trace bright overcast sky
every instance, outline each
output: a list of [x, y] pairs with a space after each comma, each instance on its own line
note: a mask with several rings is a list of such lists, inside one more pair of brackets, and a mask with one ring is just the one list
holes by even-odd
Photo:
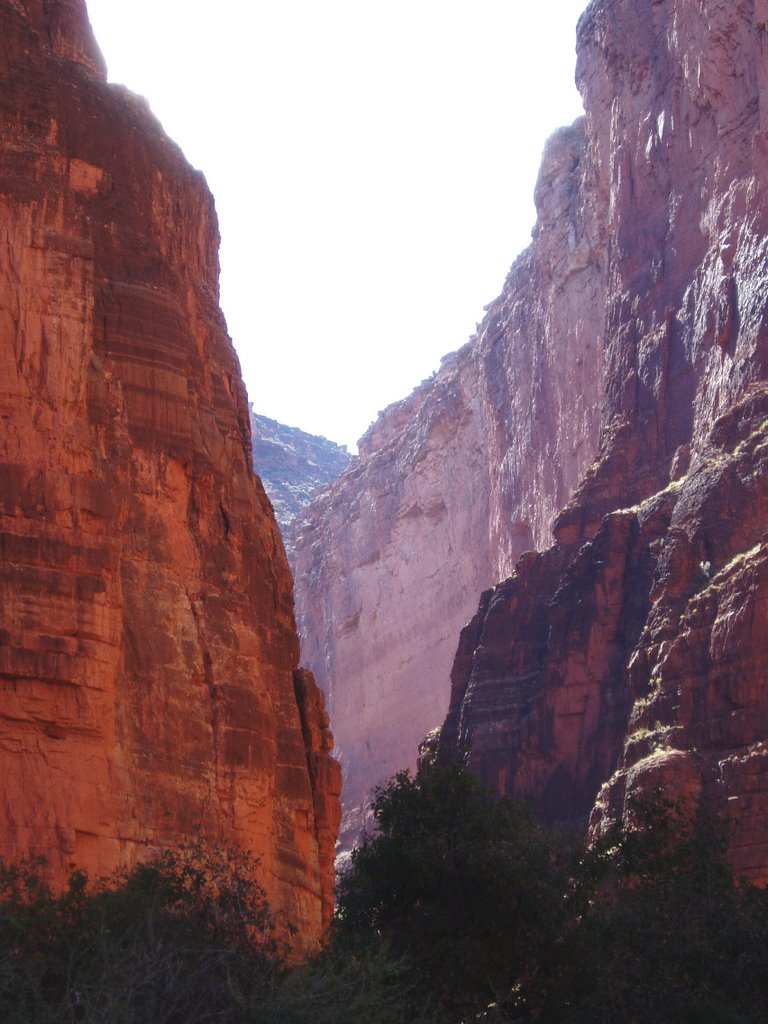
[[381, 409], [404, 396], [439, 366], [440, 356], [463, 345], [500, 289], [512, 260], [528, 243], [534, 219], [532, 195], [544, 140], [554, 129], [577, 118], [582, 108], [573, 83], [575, 24], [587, 0], [378, 0], [173, 0], [88, 0], [91, 20], [108, 63], [110, 77], [141, 93], [192, 163], [203, 170], [216, 200], [222, 237], [222, 304], [256, 411], [351, 447]]

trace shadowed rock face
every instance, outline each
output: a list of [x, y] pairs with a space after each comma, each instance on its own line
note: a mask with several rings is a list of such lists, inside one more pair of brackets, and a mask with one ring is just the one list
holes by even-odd
[[281, 921], [295, 925], [306, 948], [316, 943], [332, 902], [330, 859], [338, 816], [339, 781], [321, 699], [306, 673], [294, 678], [298, 657], [289, 572], [274, 517], [250, 463], [250, 435], [245, 391], [218, 304], [218, 229], [203, 177], [190, 168], [139, 98], [107, 84], [82, 2], [0, 0], [0, 496], [0, 853], [7, 858], [42, 853], [56, 881], [75, 866], [100, 874], [199, 832], [260, 855], [269, 896]]
[[731, 851], [736, 868], [758, 881], [768, 882], [766, 624], [768, 507], [765, 492], [768, 413], [766, 320], [768, 223], [765, 53], [767, 7], [764, 3], [595, 1], [580, 20], [578, 76], [586, 106], [585, 201], [605, 209], [608, 229], [602, 254], [607, 290], [598, 321], [605, 349], [599, 457], [554, 525], [555, 547], [521, 558], [512, 577], [487, 594], [461, 641], [453, 673], [452, 704], [441, 741], [447, 749], [462, 750], [485, 780], [507, 794], [529, 797], [545, 817], [602, 827], [626, 812], [626, 798], [664, 783], [672, 794], [700, 798], [735, 819]]
[[349, 464], [352, 457], [346, 448], [326, 439], [283, 424], [255, 412], [250, 409], [253, 463], [273, 506], [276, 518], [282, 530], [287, 530], [294, 518], [309, 502], [313, 493], [335, 480]]

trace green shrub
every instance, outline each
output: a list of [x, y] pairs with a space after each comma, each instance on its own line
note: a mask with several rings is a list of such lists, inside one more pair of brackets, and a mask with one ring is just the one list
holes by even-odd
[[686, 813], [660, 797], [634, 807], [631, 827], [617, 827], [588, 850], [535, 823], [527, 809], [493, 796], [459, 765], [437, 764], [397, 776], [377, 794], [374, 807], [378, 830], [353, 854], [351, 868], [340, 880], [338, 917], [327, 948], [306, 965], [288, 967], [250, 859], [196, 845], [183, 854], [167, 854], [124, 875], [93, 885], [76, 872], [63, 894], [50, 891], [36, 863], [0, 866], [0, 1022], [7, 1024], [470, 1024], [629, 1024], [646, 1019], [658, 1024], [763, 1024], [768, 1018], [768, 899], [765, 892], [735, 881], [725, 858], [727, 832], [719, 821]]
[[420, 987], [418, 972], [402, 958], [395, 956], [386, 943], [369, 942], [356, 949], [330, 947], [314, 960], [287, 973], [279, 986], [275, 987], [252, 1018], [252, 1024], [440, 1024], [441, 1019]]
[[661, 1024], [756, 1024], [768, 1020], [768, 907], [764, 892], [735, 881], [726, 859], [727, 827], [714, 817], [689, 813], [657, 794], [653, 800], [634, 805], [632, 827], [617, 827], [584, 856], [584, 866], [597, 882], [587, 910], [564, 934], [558, 957], [544, 972], [535, 998], [542, 1020], [572, 1024], [617, 1024], [646, 1020]]
[[632, 1024], [643, 1019], [659, 1024], [763, 1024], [768, 1018], [768, 899], [763, 891], [735, 881], [725, 856], [727, 831], [717, 819], [690, 815], [661, 797], [634, 806], [631, 826], [618, 826], [591, 848], [580, 851], [559, 834], [537, 826], [525, 808], [491, 796], [459, 765], [432, 765], [412, 777], [403, 772], [378, 793], [373, 807], [378, 829], [353, 855], [350, 870], [340, 881], [337, 943], [355, 950], [384, 937], [411, 965], [421, 996], [430, 997], [450, 1024], [475, 1020], [490, 1024]]
[[367, 940], [385, 938], [396, 952], [417, 966], [423, 989], [450, 1013], [473, 1016], [494, 1003], [504, 1009], [518, 1005], [521, 981], [534, 971], [562, 929], [563, 896], [572, 849], [554, 834], [536, 825], [527, 809], [506, 800], [499, 800], [481, 786], [475, 777], [456, 763], [424, 765], [415, 777], [404, 771], [376, 794], [372, 810], [379, 830], [352, 853], [350, 870], [339, 879], [337, 941], [358, 947]]
[[129, 873], [89, 887], [83, 874], [74, 874], [64, 894], [55, 894], [41, 879], [38, 863], [0, 867], [0, 1019], [7, 1024], [45, 1024], [56, 1021], [108, 1022], [112, 1024], [194, 1024], [242, 1021], [258, 996], [284, 967], [263, 892], [253, 878], [253, 864], [219, 849], [209, 852], [199, 845], [181, 854], [167, 853]]
[[262, 1024], [430, 1024], [433, 1016], [418, 1008], [424, 999], [414, 994], [414, 983], [405, 966], [382, 946], [351, 955], [327, 951], [308, 964], [290, 969], [275, 934], [264, 894], [255, 879], [255, 865], [248, 857], [196, 844], [181, 854], [165, 853], [152, 862], [92, 886], [82, 874], [74, 873], [65, 892], [57, 895], [43, 881], [39, 863], [0, 866], [0, 1022], [8, 1024]]

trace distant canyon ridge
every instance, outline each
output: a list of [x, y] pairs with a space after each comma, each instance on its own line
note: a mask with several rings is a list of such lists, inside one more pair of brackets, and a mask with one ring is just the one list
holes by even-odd
[[308, 505], [314, 493], [335, 480], [350, 463], [352, 456], [346, 448], [324, 438], [281, 423], [255, 412], [251, 405], [250, 412], [253, 463], [272, 504], [277, 521], [285, 533], [301, 510]]

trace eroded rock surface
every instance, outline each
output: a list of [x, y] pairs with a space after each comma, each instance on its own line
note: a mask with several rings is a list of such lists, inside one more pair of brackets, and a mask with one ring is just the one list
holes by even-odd
[[547, 146], [536, 191], [538, 218], [531, 245], [513, 266], [500, 297], [490, 305], [474, 340], [444, 360], [441, 369], [406, 399], [384, 411], [360, 442], [360, 459], [295, 521], [288, 541], [297, 582], [297, 613], [304, 657], [327, 695], [345, 778], [346, 831], [351, 835], [360, 827], [363, 805], [371, 787], [415, 761], [418, 742], [444, 719], [448, 704], [448, 678], [459, 631], [475, 611], [478, 593], [510, 573], [521, 552], [550, 543], [550, 520], [571, 494], [597, 451], [603, 354], [602, 317], [605, 301], [606, 208], [586, 201], [590, 188], [585, 127], [582, 121], [555, 134]]
[[485, 595], [475, 618], [463, 635], [453, 673], [453, 696], [442, 744], [466, 752], [471, 764], [501, 792], [530, 798], [546, 817], [600, 827], [627, 812], [627, 798], [663, 783], [673, 795], [700, 797], [735, 820], [731, 852], [736, 868], [758, 881], [768, 881], [766, 633], [766, 495], [768, 224], [765, 47], [768, 7], [764, 2], [594, 0], [579, 23], [578, 79], [585, 99], [587, 141], [582, 161], [585, 203], [604, 209], [608, 225], [599, 259], [605, 269], [606, 295], [594, 326], [604, 343], [600, 454], [555, 524], [556, 546], [521, 559], [512, 577]]
[[334, 481], [350, 463], [352, 457], [346, 448], [324, 438], [283, 424], [255, 412], [250, 408], [250, 417], [254, 467], [272, 503], [276, 518], [282, 529], [286, 530], [297, 515], [310, 501], [313, 493]]
[[329, 862], [339, 785], [320, 697], [307, 674], [294, 686], [298, 655], [289, 572], [276, 522], [251, 466], [248, 409], [237, 362], [218, 305], [218, 229], [206, 184], [163, 133], [143, 100], [107, 84], [82, 0], [0, 0], [0, 709], [0, 853], [7, 858], [43, 854], [56, 881], [76, 866], [98, 875], [201, 832], [260, 855], [268, 894], [281, 921], [295, 925], [305, 949], [316, 943], [331, 904], [332, 878]]
[[766, 795], [764, 535], [768, 529], [762, 497], [768, 277], [766, 0], [593, 0], [579, 23], [577, 79], [585, 102], [585, 120], [555, 134], [547, 147], [536, 195], [538, 218], [531, 247], [519, 258], [473, 340], [409, 397], [385, 412], [361, 442], [360, 459], [298, 522], [294, 540], [299, 612], [306, 655], [328, 694], [348, 782], [348, 828], [360, 827], [359, 808], [369, 787], [415, 759], [418, 742], [440, 717], [456, 629], [468, 618], [453, 665], [451, 703], [440, 744], [460, 754], [498, 791], [532, 799], [543, 817], [598, 829], [625, 811], [626, 797], [658, 780], [739, 814], [732, 850], [737, 867], [764, 881], [768, 875], [768, 838], [762, 824]]

